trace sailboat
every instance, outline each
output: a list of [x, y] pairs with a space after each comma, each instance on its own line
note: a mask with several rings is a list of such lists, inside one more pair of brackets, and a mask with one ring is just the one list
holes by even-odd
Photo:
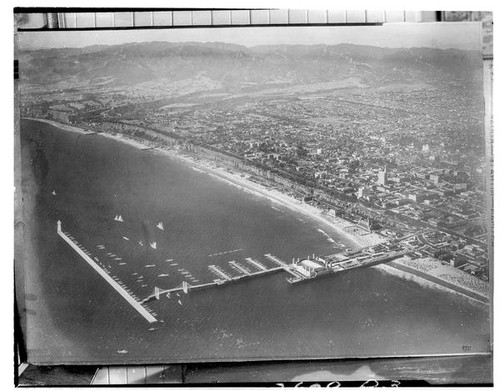
[[121, 215], [116, 215], [114, 219], [116, 221], [122, 222], [124, 221]]
[[[54, 189], [53, 192], [51, 194], [55, 196], [56, 195], [56, 191]], [[162, 227], [161, 229], [163, 229]]]
[[156, 242], [152, 242], [151, 244], [150, 242], [150, 246], [154, 249], [158, 249], [157, 248]]
[[157, 226], [160, 230], [164, 230], [163, 223], [161, 222], [160, 221], [157, 225]]

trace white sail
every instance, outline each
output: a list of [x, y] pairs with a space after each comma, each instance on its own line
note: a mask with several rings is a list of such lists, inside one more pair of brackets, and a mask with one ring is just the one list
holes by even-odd
[[157, 226], [160, 230], [164, 230], [163, 223], [161, 222], [160, 221], [157, 225]]
[[121, 215], [116, 215], [114, 219], [116, 221], [122, 222], [124, 221]]
[[151, 244], [150, 242], [150, 246], [154, 249], [158, 248], [157, 247], [156, 242], [152, 242]]

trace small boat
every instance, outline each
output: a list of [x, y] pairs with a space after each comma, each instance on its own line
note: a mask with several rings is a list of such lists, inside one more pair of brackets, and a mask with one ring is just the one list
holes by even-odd
[[122, 354], [126, 354], [129, 352], [126, 350], [118, 350], [117, 353]]
[[116, 221], [122, 222], [124, 221], [121, 215], [116, 215], [114, 219]]
[[164, 261], [168, 262], [172, 262], [174, 260], [172, 259], [168, 259]]
[[[51, 194], [55, 196], [56, 195], [56, 191], [54, 189]], [[163, 228], [162, 227], [162, 229], [163, 229]]]
[[124, 265], [127, 263], [125, 262], [120, 262], [119, 265]]
[[123, 239], [127, 240], [128, 242], [130, 239], [124, 236], [123, 235]]
[[170, 300], [170, 292], [169, 293], [168, 291], [167, 296]]
[[159, 273], [158, 277], [163, 277], [170, 276], [168, 274], [164, 273], [160, 274]]
[[156, 242], [152, 242], [151, 244], [150, 242], [150, 246], [154, 249], [157, 249], [157, 245]]
[[179, 299], [178, 302], [181, 306], [182, 304], [182, 303]]
[[157, 225], [157, 226], [160, 230], [164, 230], [163, 223], [161, 222], [160, 221]]
[[149, 328], [148, 331], [154, 331], [158, 329], [153, 327], [151, 328]]
[[131, 274], [133, 275], [137, 275], [139, 273], [135, 272], [133, 273]]
[[143, 242], [142, 241], [141, 239], [138, 243], [139, 245], [144, 246]]
[[149, 264], [144, 266], [147, 268], [155, 267], [157, 265], [153, 264]]
[[175, 294], [179, 297], [181, 296], [177, 293]]

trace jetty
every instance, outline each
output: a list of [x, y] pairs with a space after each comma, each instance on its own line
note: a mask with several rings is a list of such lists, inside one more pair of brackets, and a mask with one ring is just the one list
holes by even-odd
[[57, 234], [71, 246], [76, 252], [79, 255], [113, 288], [141, 315], [150, 323], [157, 322], [156, 316], [154, 312], [142, 303], [139, 300], [124, 283], [119, 280], [118, 277], [109, 275], [107, 270], [90, 257], [90, 253], [69, 234], [64, 232], [63, 233], [61, 221], [57, 221]]

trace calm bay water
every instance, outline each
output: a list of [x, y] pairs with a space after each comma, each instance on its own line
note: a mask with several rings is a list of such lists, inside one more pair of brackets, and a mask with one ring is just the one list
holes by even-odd
[[[141, 298], [150, 295], [155, 287], [168, 288], [177, 286], [185, 278], [178, 269], [186, 269], [200, 283], [215, 279], [207, 266], [214, 264], [235, 275], [228, 262], [235, 260], [251, 269], [245, 258], [250, 257], [273, 267], [263, 254], [271, 253], [287, 261], [314, 253], [329, 254], [339, 249], [317, 229], [323, 228], [304, 216], [194, 170], [188, 165], [150, 151], [145, 151], [102, 137], [65, 132], [52, 126], [31, 121], [23, 121], [21, 126], [27, 257], [24, 267], [26, 337], [30, 361], [40, 363], [103, 363], [310, 358], [450, 353], [462, 353], [462, 345], [470, 345], [472, 351], [487, 351], [489, 331], [487, 311], [455, 295], [427, 288], [372, 268], [292, 286], [286, 282], [284, 272], [162, 299], [149, 304], [163, 322], [151, 325], [140, 315], [56, 234], [56, 220], [61, 219], [64, 231], [68, 231], [132, 291]], [[123, 224], [112, 220], [118, 214], [123, 216]], [[118, 255], [122, 260], [112, 260], [107, 252]], [[161, 221], [165, 227], [163, 231], [155, 226]], [[156, 251], [147, 244], [157, 242]], [[341, 239], [330, 233], [334, 241]]]

